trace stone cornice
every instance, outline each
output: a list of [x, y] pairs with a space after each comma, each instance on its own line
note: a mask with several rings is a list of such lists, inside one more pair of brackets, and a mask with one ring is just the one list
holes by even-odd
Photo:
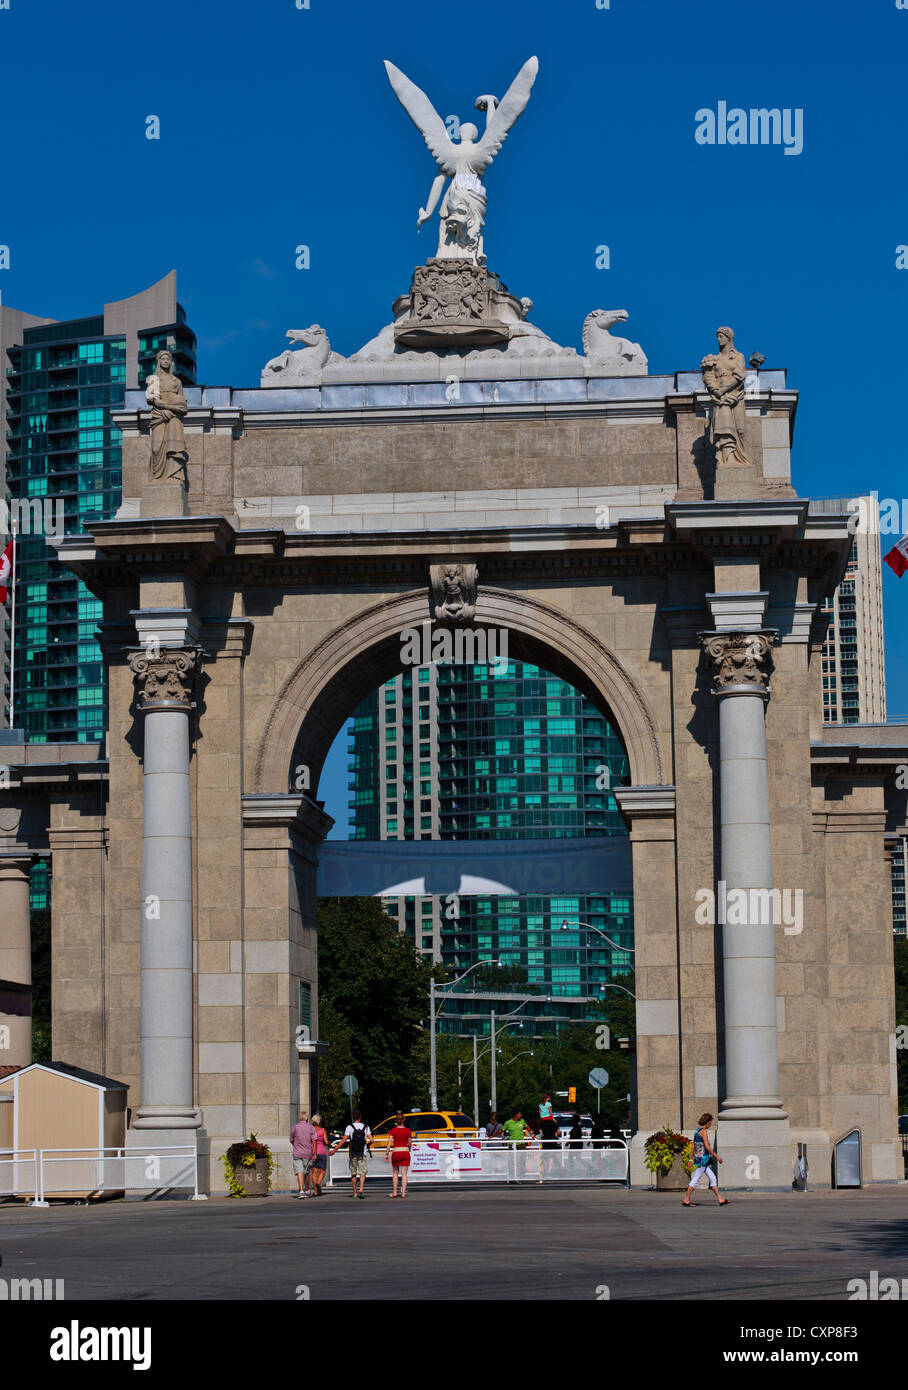
[[8, 790], [31, 796], [45, 797], [51, 793], [51, 799], [66, 800], [77, 794], [97, 794], [99, 782], [105, 785], [109, 776], [107, 760], [83, 763], [47, 763], [43, 764], [9, 763], [10, 783]]
[[759, 536], [759, 544], [766, 545], [802, 533], [807, 519], [808, 500], [796, 498], [771, 499], [763, 500], [696, 501], [666, 503], [666, 518], [670, 527], [678, 534], [712, 550], [726, 548], [737, 551], [746, 536], [749, 545]]
[[673, 784], [664, 785], [620, 787], [615, 789], [613, 794], [621, 812], [625, 819], [630, 824], [640, 819], [674, 818], [676, 810], [676, 790]]
[[[237, 528], [228, 517], [123, 518], [94, 524], [92, 538], [67, 537], [57, 543], [58, 557], [102, 598], [109, 588], [132, 584], [140, 577], [180, 573], [199, 583], [224, 583], [248, 587], [362, 583], [364, 570], [375, 585], [421, 583], [427, 564], [469, 558], [478, 562], [487, 581], [515, 582], [541, 575], [551, 579], [663, 577], [710, 568], [725, 548], [737, 558], [744, 556], [771, 569], [786, 564], [823, 581], [839, 563], [838, 545], [795, 535], [783, 518], [806, 503], [755, 502], [727, 504], [667, 504], [670, 527], [662, 517], [623, 519], [611, 528], [566, 525], [457, 527], [455, 512], [450, 527], [434, 531], [309, 532], [276, 528]], [[734, 536], [726, 527], [728, 514], [743, 512], [750, 518]], [[677, 525], [681, 509], [702, 519], [703, 526]], [[709, 530], [705, 524], [716, 507], [718, 522]], [[779, 523], [766, 528], [760, 519], [767, 515]]]
[[316, 846], [324, 840], [335, 822], [321, 807], [304, 794], [291, 793], [280, 795], [249, 793], [242, 796], [243, 823], [246, 828], [284, 828], [291, 832], [299, 833], [308, 844]]
[[902, 744], [882, 745], [854, 743], [838, 743], [815, 741], [810, 744], [811, 765], [816, 770], [834, 774], [838, 772], [862, 773], [870, 775], [892, 775], [899, 766], [908, 767], [908, 742]]

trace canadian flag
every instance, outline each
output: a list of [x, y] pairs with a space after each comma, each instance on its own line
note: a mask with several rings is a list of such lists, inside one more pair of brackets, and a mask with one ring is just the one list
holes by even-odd
[[[899, 578], [908, 570], [908, 534], [899, 540], [890, 552], [883, 557], [885, 561], [892, 569]], [[2, 570], [0, 570], [0, 577], [2, 577]]]
[[13, 561], [13, 549], [14, 543], [11, 539], [0, 558], [0, 605], [7, 604], [9, 582], [11, 577]]

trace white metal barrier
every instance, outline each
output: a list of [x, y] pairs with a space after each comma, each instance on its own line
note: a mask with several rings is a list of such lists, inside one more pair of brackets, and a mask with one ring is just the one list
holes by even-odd
[[[555, 1182], [575, 1180], [629, 1182], [629, 1156], [626, 1141], [617, 1139], [584, 1140], [581, 1147], [574, 1146], [581, 1141], [551, 1141], [552, 1147], [546, 1148], [538, 1141], [517, 1141], [478, 1139], [441, 1139], [437, 1140], [413, 1140], [408, 1182], [438, 1182], [442, 1181]], [[366, 1178], [390, 1178], [392, 1169], [384, 1147], [374, 1147], [369, 1163]], [[348, 1150], [346, 1146], [329, 1160], [329, 1185], [349, 1178]]]
[[33, 1206], [47, 1207], [47, 1197], [81, 1195], [98, 1197], [115, 1192], [154, 1192], [176, 1188], [193, 1188], [193, 1197], [198, 1198], [198, 1157], [195, 1145], [158, 1147], [153, 1146], [64, 1149], [41, 1149], [38, 1154], [37, 1174], [38, 1180]]
[[21, 1193], [38, 1193], [38, 1162], [36, 1150], [32, 1149], [16, 1150], [0, 1150], [0, 1196], [15, 1196]]

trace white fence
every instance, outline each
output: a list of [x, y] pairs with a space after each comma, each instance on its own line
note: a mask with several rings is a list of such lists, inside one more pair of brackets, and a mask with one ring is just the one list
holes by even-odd
[[33, 1149], [21, 1150], [0, 1150], [0, 1196], [14, 1196], [22, 1192], [35, 1193], [38, 1189], [38, 1160], [37, 1151]]
[[[557, 1182], [575, 1180], [629, 1182], [628, 1148], [624, 1140], [583, 1141], [582, 1147], [574, 1147], [569, 1140], [553, 1141], [552, 1148], [543, 1148], [540, 1143], [479, 1139], [441, 1139], [437, 1140], [413, 1140], [409, 1177], [410, 1183], [452, 1181], [469, 1182]], [[374, 1147], [366, 1178], [390, 1178], [392, 1169], [384, 1147]], [[348, 1150], [346, 1146], [330, 1159], [329, 1184], [349, 1178]]]
[[154, 1194], [182, 1188], [191, 1188], [194, 1197], [198, 1198], [198, 1156], [194, 1145], [154, 1147], [56, 1149], [0, 1151], [0, 1196], [32, 1197], [31, 1206], [47, 1206], [49, 1197], [101, 1197], [107, 1194], [125, 1192]]

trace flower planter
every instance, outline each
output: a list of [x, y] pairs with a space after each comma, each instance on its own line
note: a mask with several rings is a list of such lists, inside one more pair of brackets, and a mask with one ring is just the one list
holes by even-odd
[[253, 1166], [248, 1167], [240, 1165], [233, 1171], [237, 1181], [243, 1189], [245, 1197], [264, 1197], [269, 1196], [268, 1167], [266, 1158], [258, 1158]]
[[690, 1181], [690, 1174], [685, 1170], [680, 1154], [674, 1160], [668, 1172], [656, 1171], [656, 1190], [679, 1191], [686, 1189]]
[[[221, 1159], [228, 1191], [235, 1198], [269, 1195], [270, 1173], [275, 1165], [270, 1151], [267, 1146], [258, 1142], [253, 1133], [248, 1138], [232, 1144]], [[247, 1164], [242, 1160], [252, 1158], [255, 1162]]]

